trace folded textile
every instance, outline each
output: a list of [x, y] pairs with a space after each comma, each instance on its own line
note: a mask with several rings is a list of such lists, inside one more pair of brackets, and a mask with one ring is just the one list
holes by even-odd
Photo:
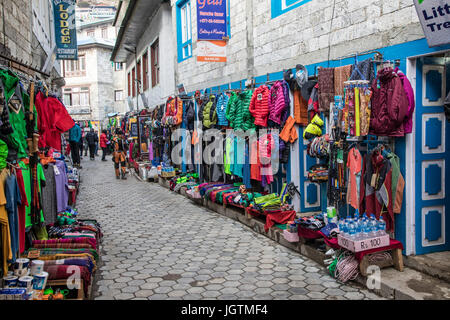
[[91, 282], [91, 274], [87, 267], [70, 265], [51, 265], [45, 266], [44, 264], [44, 271], [48, 272], [48, 280], [55, 280], [68, 279], [76, 274], [80, 276], [83, 281], [83, 286], [85, 297], [87, 297], [88, 293], [88, 288]]
[[39, 248], [37, 249], [46, 248], [55, 248], [74, 249], [87, 249], [91, 248], [91, 245], [86, 243], [56, 243], [52, 244], [33, 244], [33, 248]]
[[56, 265], [75, 265], [80, 266], [87, 267], [91, 275], [94, 270], [95, 272], [95, 267], [94, 263], [88, 258], [76, 257], [74, 258], [70, 258], [51, 260], [44, 260], [44, 268], [45, 266]]
[[276, 223], [281, 224], [285, 224], [289, 221], [294, 221], [296, 218], [296, 212], [294, 211], [277, 211], [279, 212], [274, 212], [266, 215], [266, 223], [264, 227], [266, 232]]
[[72, 238], [68, 239], [60, 239], [40, 240], [33, 240], [32, 245], [33, 243], [33, 247], [36, 244], [44, 245], [63, 244], [71, 244], [69, 243], [76, 244], [89, 244], [91, 248], [95, 249], [97, 247], [97, 243], [95, 239], [87, 238]]

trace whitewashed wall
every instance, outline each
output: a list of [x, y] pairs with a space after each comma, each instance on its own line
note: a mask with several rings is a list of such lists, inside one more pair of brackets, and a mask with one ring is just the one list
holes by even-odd
[[[293, 68], [297, 63], [310, 64], [328, 60], [328, 46], [331, 45], [330, 60], [347, 54], [380, 48], [424, 38], [412, 0], [336, 0], [333, 21], [332, 20], [334, 0], [314, 0], [271, 20], [271, 0], [230, 0], [231, 36], [227, 48], [227, 63], [200, 63], [196, 61], [197, 26], [196, 21], [196, 1], [191, 0], [192, 12], [192, 25], [193, 57], [177, 64], [176, 83], [183, 83], [189, 91], [201, 89], [268, 73], [281, 71], [287, 68]], [[173, 27], [176, 31], [176, 21], [175, 0], [171, 0]], [[176, 47], [176, 32], [173, 42]]]

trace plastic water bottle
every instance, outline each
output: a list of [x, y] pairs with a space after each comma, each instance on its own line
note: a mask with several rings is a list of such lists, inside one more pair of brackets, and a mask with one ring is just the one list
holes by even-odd
[[359, 219], [355, 222], [356, 227], [356, 231], [355, 240], [361, 240], [362, 236], [362, 221], [363, 220]]
[[353, 240], [356, 240], [356, 223], [353, 221], [352, 220], [349, 224], [348, 230], [349, 238]]
[[383, 236], [386, 235], [386, 223], [383, 218], [384, 217], [380, 217], [378, 224], [378, 228], [377, 232], [379, 236]]
[[377, 221], [374, 214], [372, 214], [370, 215], [369, 226], [369, 237], [376, 237], [378, 234], [377, 225]]
[[338, 225], [339, 231], [342, 236], [345, 236], [344, 231], [344, 227], [345, 221], [344, 219], [340, 219], [338, 223]]

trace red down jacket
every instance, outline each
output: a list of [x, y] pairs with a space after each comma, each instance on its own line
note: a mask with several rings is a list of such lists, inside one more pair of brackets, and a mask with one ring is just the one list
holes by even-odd
[[269, 103], [270, 91], [267, 86], [264, 85], [257, 88], [254, 92], [250, 103], [249, 110], [252, 115], [255, 119], [254, 124], [260, 126], [267, 127], [267, 123], [269, 112]]
[[[401, 78], [396, 74], [392, 68], [385, 68], [380, 70], [372, 85], [372, 92], [373, 90], [372, 100], [370, 126], [370, 134], [385, 136], [404, 136], [404, 127], [403, 123], [408, 111], [409, 102], [403, 86]], [[377, 85], [377, 80], [380, 80], [380, 89]]]
[[35, 101], [35, 105], [38, 113], [38, 128], [40, 137], [39, 140], [39, 148], [51, 147], [61, 152], [61, 139], [60, 134], [70, 130], [75, 124], [73, 120], [68, 113], [65, 107], [57, 98], [51, 97], [45, 98], [41, 91], [37, 93]]

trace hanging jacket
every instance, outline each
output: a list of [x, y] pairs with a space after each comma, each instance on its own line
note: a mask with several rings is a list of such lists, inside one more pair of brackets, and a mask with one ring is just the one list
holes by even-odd
[[249, 108], [250, 113], [255, 119], [254, 124], [263, 127], [267, 127], [267, 123], [269, 112], [269, 104], [270, 90], [267, 86], [263, 85], [255, 90], [252, 96]]
[[254, 119], [249, 110], [250, 103], [253, 93], [251, 90], [247, 90], [239, 94], [238, 98], [235, 102], [234, 111], [234, 130], [242, 130], [246, 131], [255, 127], [254, 123]]
[[48, 146], [60, 151], [62, 150], [61, 145], [61, 139], [60, 134], [70, 130], [75, 124], [65, 107], [58, 99], [51, 97], [45, 98], [41, 92], [37, 93], [35, 101], [35, 105], [38, 113], [38, 124], [40, 137], [39, 138], [39, 147], [44, 148]]
[[284, 109], [281, 114], [281, 123], [280, 121], [281, 126], [283, 126], [290, 115], [290, 103], [289, 86], [287, 82], [283, 80], [282, 82], [283, 92], [285, 103]]
[[237, 94], [234, 92], [232, 92], [230, 98], [229, 98], [226, 110], [226, 117], [229, 122], [230, 127], [234, 128], [234, 123], [236, 116], [236, 105], [238, 98]]
[[[371, 110], [370, 129], [369, 133], [371, 134], [383, 136], [404, 136], [404, 128], [403, 123], [408, 110], [408, 99], [403, 86], [402, 81], [398, 75], [394, 72], [392, 68], [385, 68], [380, 70], [372, 85], [372, 92], [373, 90]], [[380, 80], [380, 89], [377, 85], [377, 80]]]
[[286, 102], [285, 103], [285, 98], [281, 81], [277, 81], [272, 87], [270, 91], [269, 108], [269, 120], [271, 120], [280, 126], [282, 114], [285, 108]]
[[209, 100], [208, 102], [205, 106], [203, 110], [203, 124], [206, 128], [210, 128], [217, 123], [216, 103], [216, 99], [214, 95], [211, 95]]
[[403, 87], [405, 91], [408, 101], [408, 109], [403, 123], [404, 125], [404, 133], [407, 134], [411, 133], [413, 125], [412, 120], [415, 107], [415, 103], [414, 92], [411, 84], [406, 75], [399, 70], [399, 68], [396, 68], [395, 71], [402, 81]]
[[228, 121], [226, 117], [226, 112], [229, 99], [229, 96], [226, 94], [220, 94], [217, 99], [216, 111], [218, 119], [218, 125], [223, 126], [228, 126]]
[[184, 101], [185, 111], [183, 114], [183, 122], [185, 123], [187, 131], [188, 130], [193, 130], [194, 128], [195, 114], [194, 103], [191, 101], [186, 101], [185, 103]]
[[308, 124], [308, 113], [307, 115], [308, 102], [302, 97], [301, 92], [300, 90], [294, 90], [293, 94], [294, 100], [294, 114], [295, 122], [300, 125], [303, 126], [307, 126]]

